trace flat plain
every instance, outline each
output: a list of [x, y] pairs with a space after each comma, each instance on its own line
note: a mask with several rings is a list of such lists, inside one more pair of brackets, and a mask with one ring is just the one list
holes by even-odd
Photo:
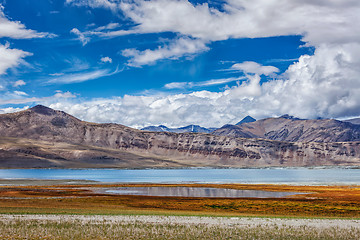
[[[86, 182], [72, 184], [54, 181], [46, 182], [39, 181], [29, 182], [25, 181], [12, 185], [5, 181], [0, 181], [0, 239], [71, 239], [205, 239], [356, 239], [360, 234], [360, 186], [300, 186], [278, 185], [228, 184], [98, 184]], [[307, 193], [280, 198], [215, 198], [136, 196], [99, 193], [98, 189], [122, 187], [143, 187], [145, 186], [177, 187], [177, 186], [222, 188], [248, 190], [257, 190]]]

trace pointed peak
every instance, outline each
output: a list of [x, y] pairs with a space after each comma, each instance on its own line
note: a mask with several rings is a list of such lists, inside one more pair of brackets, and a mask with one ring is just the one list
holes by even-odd
[[48, 115], [52, 115], [56, 113], [56, 111], [48, 107], [41, 105], [37, 105], [29, 109], [30, 110], [39, 114]]
[[249, 123], [257, 121], [256, 120], [256, 119], [248, 115], [249, 116], [247, 116], [241, 120], [241, 121], [236, 124], [236, 125], [240, 125], [244, 123]]
[[34, 109], [45, 108], [50, 108], [43, 105], [39, 104], [35, 106], [30, 108], [30, 109]]

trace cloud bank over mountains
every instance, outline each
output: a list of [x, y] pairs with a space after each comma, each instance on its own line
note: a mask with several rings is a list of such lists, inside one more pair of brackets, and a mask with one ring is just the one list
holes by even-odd
[[[127, 66], [137, 68], [155, 64], [164, 59], [171, 59], [175, 61], [184, 57], [197, 56], [206, 51], [211, 51], [212, 43], [245, 38], [264, 38], [282, 36], [301, 35], [305, 47], [315, 48], [313, 55], [303, 55], [284, 72], [279, 75], [279, 69], [273, 66], [267, 66], [251, 61], [233, 63], [227, 71], [239, 71], [239, 79], [233, 78], [211, 79], [208, 83], [239, 81], [236, 86], [226, 87], [220, 92], [200, 91], [173, 94], [164, 90], [169, 89], [190, 89], [195, 86], [201, 86], [201, 83], [171, 81], [165, 85], [163, 93], [140, 96], [129, 96], [95, 99], [70, 99], [44, 102], [51, 107], [66, 111], [84, 120], [99, 122], [116, 122], [135, 127], [150, 125], [165, 124], [171, 127], [184, 126], [190, 124], [198, 124], [208, 127], [218, 127], [225, 124], [238, 122], [240, 118], [249, 115], [258, 118], [289, 114], [304, 118], [326, 117], [337, 118], [360, 116], [360, 2], [356, 0], [337, 1], [333, 0], [225, 0], [220, 8], [214, 8], [211, 3], [196, 4], [186, 0], [129, 0], [125, 1], [109, 0], [66, 0], [67, 6], [110, 9], [113, 14], [121, 14], [133, 23], [129, 28], [115, 23], [110, 27], [94, 28], [81, 33], [78, 29], [72, 30], [84, 45], [96, 38], [104, 39], [137, 34], [164, 33], [169, 32], [174, 34], [167, 42], [155, 48], [142, 50], [135, 48], [122, 49], [121, 54], [128, 58]], [[13, 49], [14, 62], [8, 66], [0, 64], [0, 73], [14, 66], [29, 53]], [[43, 37], [47, 34], [28, 31], [20, 23], [14, 22], [18, 31], [25, 31], [24, 36]], [[0, 34], [15, 38], [21, 34], [11, 34], [0, 29]], [[0, 46], [0, 62], [2, 54], [11, 50], [5, 46]], [[0, 14], [1, 21], [10, 21]], [[266, 81], [261, 81], [261, 77], [268, 77]]]

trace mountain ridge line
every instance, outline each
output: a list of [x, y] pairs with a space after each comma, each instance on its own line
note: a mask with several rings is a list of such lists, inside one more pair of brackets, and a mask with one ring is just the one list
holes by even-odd
[[[152, 167], [156, 168], [187, 167], [251, 167], [288, 166], [356, 166], [360, 165], [360, 141], [340, 142], [291, 142], [253, 138], [242, 138], [200, 133], [147, 132], [135, 129], [118, 124], [109, 123], [101, 124], [82, 121], [64, 112], [38, 105], [32, 108], [20, 112], [0, 115], [0, 136], [4, 137], [0, 143], [0, 167], [19, 166], [32, 167], [68, 167], [72, 161], [78, 167], [94, 166], [101, 167], [140, 168]], [[16, 164], [16, 160], [20, 155], [24, 158], [27, 153], [27, 158], [20, 164]], [[55, 146], [67, 143], [72, 146], [65, 150]], [[21, 141], [27, 141], [27, 144], [15, 144], [16, 140]], [[102, 151], [94, 151], [94, 147], [102, 148]], [[56, 147], [45, 146], [45, 142]], [[15, 139], [9, 142], [5, 138]], [[10, 155], [12, 161], [8, 160]]]

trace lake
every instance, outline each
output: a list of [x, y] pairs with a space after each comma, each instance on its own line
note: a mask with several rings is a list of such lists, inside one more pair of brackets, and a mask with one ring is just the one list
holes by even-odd
[[331, 184], [352, 185], [360, 185], [360, 169], [344, 168], [266, 168], [264, 169], [147, 169], [139, 170], [117, 169], [0, 169], [0, 179], [29, 179], [52, 180], [87, 180], [111, 183], [207, 183], [220, 183], [269, 184], [284, 184], [307, 185], [327, 185]]

